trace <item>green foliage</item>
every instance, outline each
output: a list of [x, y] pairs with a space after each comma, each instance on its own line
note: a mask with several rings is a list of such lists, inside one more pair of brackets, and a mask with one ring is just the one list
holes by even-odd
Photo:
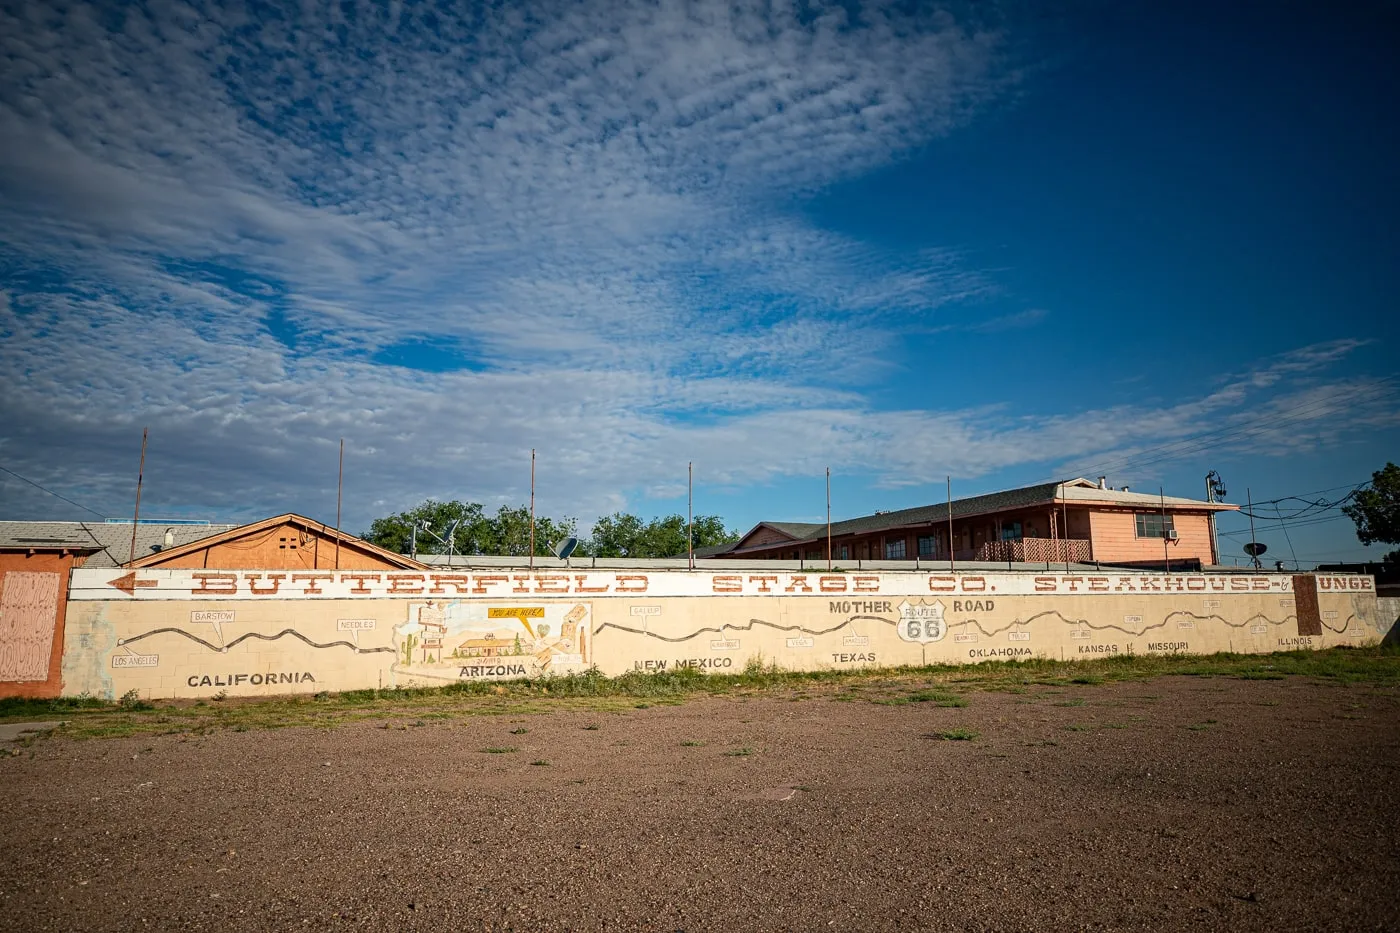
[[[411, 509], [373, 520], [363, 539], [397, 553], [410, 553], [414, 541], [413, 524], [421, 524], [415, 541], [419, 554], [439, 554], [452, 553], [465, 555], [528, 556], [530, 552], [530, 515], [528, 507], [500, 507], [494, 515], [488, 514], [480, 503], [429, 499]], [[597, 519], [591, 539], [581, 542], [575, 553], [579, 556], [653, 558], [675, 557], [687, 555], [686, 516], [675, 514], [644, 521], [636, 515], [620, 512]], [[548, 556], [557, 542], [576, 533], [577, 520], [571, 518], [557, 519], [537, 515], [535, 519], [535, 556]], [[701, 515], [693, 519], [694, 544], [697, 548], [734, 542], [739, 533], [725, 528], [721, 516]]]
[[[648, 523], [635, 515], [619, 512], [598, 519], [594, 526], [592, 536], [583, 551], [587, 555], [608, 558], [628, 557], [635, 558], [660, 558], [685, 556], [688, 552], [686, 517], [678, 514], [652, 518]], [[698, 548], [737, 541], [738, 532], [726, 529], [722, 517], [710, 515], [698, 515], [693, 521], [694, 547]]]
[[931, 737], [941, 740], [950, 741], [972, 741], [979, 737], [980, 733], [971, 729], [961, 728], [954, 728], [956, 729], [945, 730], [935, 733]]
[[[1355, 494], [1351, 503], [1342, 507], [1342, 511], [1355, 522], [1357, 537], [1364, 546], [1374, 543], [1400, 544], [1400, 467], [1390, 461], [1383, 469], [1374, 472], [1369, 488], [1360, 490]], [[1388, 552], [1385, 561], [1400, 562], [1400, 550]]]
[[[488, 515], [481, 504], [455, 500], [443, 502], [430, 499], [409, 510], [373, 520], [369, 530], [362, 535], [365, 540], [398, 553], [409, 553], [414, 540], [413, 523], [427, 523], [427, 530], [420, 529], [416, 538], [418, 552], [424, 554], [476, 554], [514, 556], [528, 556], [530, 552], [530, 513], [528, 507], [500, 507], [494, 515]], [[537, 515], [535, 521], [535, 556], [548, 556], [552, 544], [575, 533], [576, 521], [571, 518], [559, 520]]]
[[150, 703], [142, 699], [137, 689], [131, 689], [120, 698], [119, 703], [120, 708], [127, 711], [134, 711], [151, 710], [155, 707]]

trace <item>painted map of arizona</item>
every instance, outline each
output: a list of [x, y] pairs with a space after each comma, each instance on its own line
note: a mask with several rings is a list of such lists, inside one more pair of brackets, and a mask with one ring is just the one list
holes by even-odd
[[588, 624], [592, 612], [590, 603], [494, 603], [443, 600], [409, 604], [408, 620], [394, 628], [395, 672], [411, 679], [445, 680], [518, 677], [583, 670], [589, 665]]

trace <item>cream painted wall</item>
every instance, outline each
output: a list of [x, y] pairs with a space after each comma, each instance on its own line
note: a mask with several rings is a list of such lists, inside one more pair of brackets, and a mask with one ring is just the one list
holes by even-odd
[[403, 574], [367, 583], [363, 575], [312, 581], [316, 594], [286, 590], [256, 597], [247, 587], [224, 599], [193, 598], [189, 571], [152, 571], [128, 581], [116, 571], [78, 571], [69, 603], [63, 666], [63, 693], [117, 698], [132, 690], [151, 698], [282, 694], [501, 679], [585, 670], [594, 665], [607, 674], [691, 666], [707, 672], [738, 672], [753, 658], [791, 669], [861, 668], [1043, 657], [1078, 659], [1117, 654], [1247, 652], [1373, 644], [1382, 637], [1373, 582], [1354, 576], [1318, 592], [1322, 634], [1300, 637], [1290, 576], [882, 573], [841, 575], [665, 572], [552, 574], [417, 575], [417, 592], [404, 593]]

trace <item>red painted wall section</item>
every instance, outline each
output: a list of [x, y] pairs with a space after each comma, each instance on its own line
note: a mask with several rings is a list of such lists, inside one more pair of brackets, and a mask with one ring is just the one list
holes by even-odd
[[13, 552], [0, 554], [0, 697], [54, 698], [61, 695], [61, 671], [67, 591], [75, 559], [71, 554]]

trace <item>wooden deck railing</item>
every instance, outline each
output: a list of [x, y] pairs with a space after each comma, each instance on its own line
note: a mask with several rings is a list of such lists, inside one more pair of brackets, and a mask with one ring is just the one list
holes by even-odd
[[1023, 538], [1019, 540], [998, 541], [986, 542], [974, 551], [968, 552], [970, 556], [962, 559], [994, 562], [1088, 562], [1092, 559], [1090, 541], [1086, 539]]

